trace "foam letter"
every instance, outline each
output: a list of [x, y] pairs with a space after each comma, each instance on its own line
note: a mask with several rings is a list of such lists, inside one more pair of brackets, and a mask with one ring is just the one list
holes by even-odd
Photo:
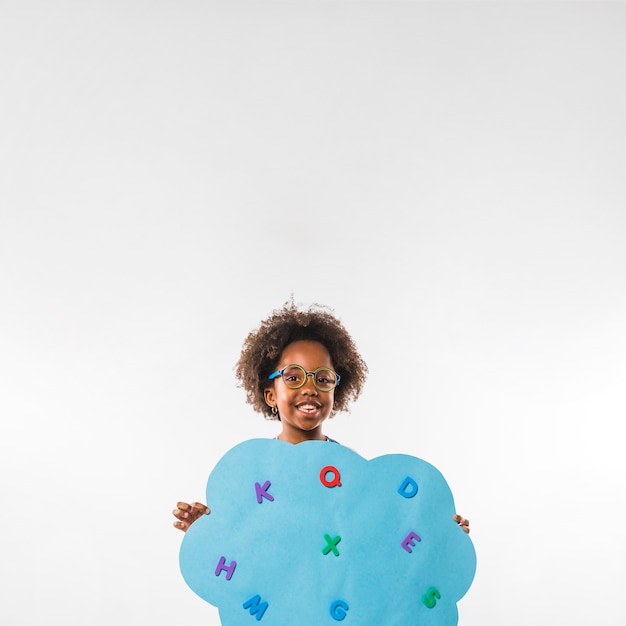
[[225, 558], [226, 557], [222, 556], [219, 561], [215, 571], [215, 576], [219, 576], [223, 570], [227, 572], [226, 576], [226, 580], [229, 581], [233, 574], [237, 564], [236, 561], [232, 561], [227, 567], [225, 564]]
[[421, 542], [421, 539], [415, 532], [411, 531], [405, 538], [401, 543], [401, 546], [409, 553], [413, 552], [411, 546], [415, 546], [415, 541]]
[[[398, 490], [399, 494], [408, 499], [413, 497], [417, 494], [418, 490], [418, 486], [414, 479], [408, 476], [407, 476], [402, 483]], [[411, 487], [410, 491], [407, 492], [407, 487]]]
[[[325, 466], [320, 472], [320, 480], [324, 486], [331, 488], [337, 486], [341, 486], [339, 470], [333, 466]], [[330, 482], [325, 478], [328, 473], [332, 473], [334, 478]]]
[[324, 537], [327, 543], [327, 544], [322, 550], [323, 554], [326, 555], [332, 551], [335, 556], [339, 556], [339, 552], [336, 546], [340, 541], [342, 537], [338, 536], [332, 538], [327, 534], [325, 534]]
[[346, 617], [346, 613], [349, 608], [348, 604], [341, 600], [337, 600], [331, 604], [330, 610], [330, 614], [333, 619], [337, 621], [342, 621]]
[[268, 479], [261, 488], [260, 484], [257, 482], [255, 482], [256, 498], [258, 503], [261, 504], [262, 502], [262, 498], [264, 497], [270, 501], [274, 501], [274, 497], [271, 494], [267, 493], [267, 489], [272, 485]]
[[259, 621], [261, 620], [265, 612], [268, 607], [268, 603], [266, 601], [261, 602], [261, 597], [257, 594], [248, 600], [242, 605], [244, 609], [249, 609], [252, 616], [256, 616], [256, 620]]
[[433, 608], [436, 604], [436, 600], [441, 598], [440, 592], [435, 588], [430, 587], [422, 599], [423, 604], [428, 608]]

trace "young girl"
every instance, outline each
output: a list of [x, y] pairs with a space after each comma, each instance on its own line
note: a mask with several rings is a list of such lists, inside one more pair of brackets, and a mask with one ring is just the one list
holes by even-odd
[[[330, 311], [318, 305], [313, 305], [306, 310], [299, 310], [292, 301], [277, 310], [246, 338], [236, 369], [236, 376], [246, 393], [248, 403], [267, 418], [279, 421], [282, 429], [276, 438], [294, 444], [309, 440], [319, 440], [336, 443], [322, 433], [323, 422], [338, 412], [348, 410], [350, 403], [358, 398], [367, 375], [367, 367], [345, 327]], [[177, 520], [173, 526], [185, 532], [193, 522], [211, 510], [203, 504], [179, 502], [173, 513]], [[465, 532], [469, 532], [469, 522], [456, 514], [455, 519]]]

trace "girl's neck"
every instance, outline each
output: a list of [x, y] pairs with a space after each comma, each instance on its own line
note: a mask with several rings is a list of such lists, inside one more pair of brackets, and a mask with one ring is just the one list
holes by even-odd
[[276, 438], [279, 440], [293, 444], [297, 444], [306, 441], [318, 440], [323, 441], [327, 441], [328, 439], [321, 431], [321, 429], [312, 431], [308, 431], [286, 432], [284, 429]]

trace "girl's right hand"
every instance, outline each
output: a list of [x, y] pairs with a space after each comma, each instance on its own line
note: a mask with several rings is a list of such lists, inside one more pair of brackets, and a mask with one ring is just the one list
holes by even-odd
[[203, 515], [210, 513], [210, 509], [204, 504], [196, 502], [190, 504], [183, 502], [177, 502], [177, 508], [173, 510], [173, 515], [178, 519], [173, 525], [184, 532], [188, 530], [189, 526]]

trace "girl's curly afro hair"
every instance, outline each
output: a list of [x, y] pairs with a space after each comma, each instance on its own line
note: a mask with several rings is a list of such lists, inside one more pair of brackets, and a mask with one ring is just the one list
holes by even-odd
[[334, 368], [341, 377], [341, 384], [335, 389], [334, 404], [331, 416], [337, 412], [349, 410], [349, 404], [359, 396], [367, 376], [367, 365], [359, 354], [351, 337], [343, 325], [333, 314], [331, 309], [314, 303], [305, 310], [299, 310], [292, 301], [285, 303], [281, 309], [277, 309], [254, 330], [245, 339], [240, 357], [236, 365], [236, 376], [246, 393], [247, 402], [258, 412], [263, 414], [267, 419], [278, 419], [271, 411], [264, 398], [264, 391], [268, 386], [268, 376], [276, 370], [283, 350], [294, 341], [303, 340], [316, 341], [323, 345], [329, 352]]

